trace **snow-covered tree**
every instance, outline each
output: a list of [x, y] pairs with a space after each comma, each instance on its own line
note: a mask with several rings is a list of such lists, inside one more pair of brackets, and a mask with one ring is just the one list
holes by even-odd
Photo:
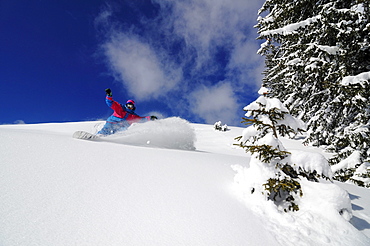
[[244, 108], [246, 114], [243, 121], [249, 126], [244, 130], [242, 136], [238, 137], [240, 147], [245, 148], [252, 156], [250, 164], [251, 172], [259, 174], [251, 188], [251, 192], [259, 191], [264, 194], [269, 199], [274, 201], [276, 205], [285, 211], [298, 211], [299, 207], [295, 200], [303, 195], [301, 187], [300, 180], [304, 178], [310, 181], [317, 181], [321, 178], [331, 178], [331, 171], [327, 162], [323, 156], [313, 153], [306, 154], [302, 152], [290, 152], [285, 149], [278, 137], [285, 136], [293, 137], [298, 133], [303, 131], [304, 125], [302, 121], [291, 116], [285, 106], [276, 98], [268, 98], [266, 88], [261, 88], [259, 92], [262, 95], [256, 100]]
[[290, 111], [294, 115], [307, 123], [307, 134], [306, 143], [311, 143], [315, 145], [326, 145], [328, 150], [336, 153], [334, 158], [330, 160], [331, 164], [337, 164], [356, 151], [360, 151], [360, 166], [369, 161], [370, 128], [370, 58], [370, 20], [369, 1], [353, 0], [319, 0], [315, 1], [307, 0], [267, 0], [260, 10], [260, 14], [267, 13], [266, 17], [259, 17], [257, 26], [261, 39], [266, 39], [258, 53], [265, 56], [266, 66], [263, 82], [267, 87], [271, 88], [271, 96], [279, 98]]
[[217, 121], [216, 123], [215, 121], [214, 128], [215, 130], [222, 131], [227, 131], [228, 129], [228, 128], [227, 124], [222, 124], [222, 123], [221, 121]]
[[348, 115], [347, 122], [343, 123], [341, 128], [337, 128], [335, 137], [333, 137], [328, 149], [334, 151], [336, 154], [330, 161], [333, 165], [334, 174], [336, 179], [344, 182], [348, 180], [358, 185], [370, 188], [370, 109], [369, 105], [370, 93], [370, 72], [365, 72], [355, 76], [348, 76], [343, 79], [339, 88], [342, 91], [332, 104], [342, 110], [342, 114]]

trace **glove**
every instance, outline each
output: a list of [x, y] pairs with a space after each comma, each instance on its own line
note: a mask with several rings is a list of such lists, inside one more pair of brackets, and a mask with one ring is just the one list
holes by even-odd
[[150, 116], [150, 120], [152, 120], [153, 121], [159, 119], [155, 116]]
[[106, 88], [108, 89], [105, 89], [106, 95], [110, 97], [112, 96], [112, 92], [110, 88]]

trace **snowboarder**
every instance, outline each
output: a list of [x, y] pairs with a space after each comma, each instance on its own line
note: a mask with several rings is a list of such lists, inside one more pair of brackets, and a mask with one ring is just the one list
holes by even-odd
[[128, 100], [125, 105], [123, 105], [113, 100], [111, 88], [110, 90], [109, 88], [105, 90], [106, 94], [106, 102], [109, 107], [114, 110], [114, 113], [107, 119], [105, 124], [103, 128], [96, 134], [101, 135], [108, 135], [116, 133], [117, 131], [121, 131], [127, 129], [132, 123], [139, 122], [143, 122], [151, 120], [155, 120], [158, 118], [155, 116], [150, 116], [142, 117], [138, 115], [134, 112], [136, 108], [134, 100]]

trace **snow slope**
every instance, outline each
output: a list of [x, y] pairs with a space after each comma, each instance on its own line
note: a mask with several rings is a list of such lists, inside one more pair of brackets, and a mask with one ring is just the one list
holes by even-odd
[[[274, 210], [270, 203], [258, 201], [247, 201], [240, 197], [238, 186], [234, 181], [236, 175], [235, 166], [248, 167], [249, 157], [244, 151], [233, 146], [234, 137], [241, 135], [243, 128], [232, 127], [226, 132], [214, 131], [211, 125], [189, 124], [176, 118], [138, 126], [135, 130], [100, 142], [72, 139], [73, 131], [81, 130], [95, 132], [104, 122], [86, 122], [30, 125], [0, 125], [0, 246], [27, 245], [178, 245], [370, 245], [370, 190], [347, 184], [337, 184], [349, 191], [354, 215], [350, 223], [340, 217], [325, 215], [325, 210], [316, 209], [287, 214]], [[306, 206], [315, 206], [314, 202], [306, 202]], [[286, 140], [287, 145], [298, 145]], [[163, 129], [168, 129], [172, 134], [167, 134]]]

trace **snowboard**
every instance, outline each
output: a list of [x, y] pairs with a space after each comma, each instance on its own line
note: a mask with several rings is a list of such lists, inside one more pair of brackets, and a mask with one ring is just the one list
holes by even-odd
[[73, 138], [88, 140], [99, 140], [100, 138], [100, 137], [94, 134], [88, 133], [90, 132], [82, 131], [77, 131], [73, 134]]

